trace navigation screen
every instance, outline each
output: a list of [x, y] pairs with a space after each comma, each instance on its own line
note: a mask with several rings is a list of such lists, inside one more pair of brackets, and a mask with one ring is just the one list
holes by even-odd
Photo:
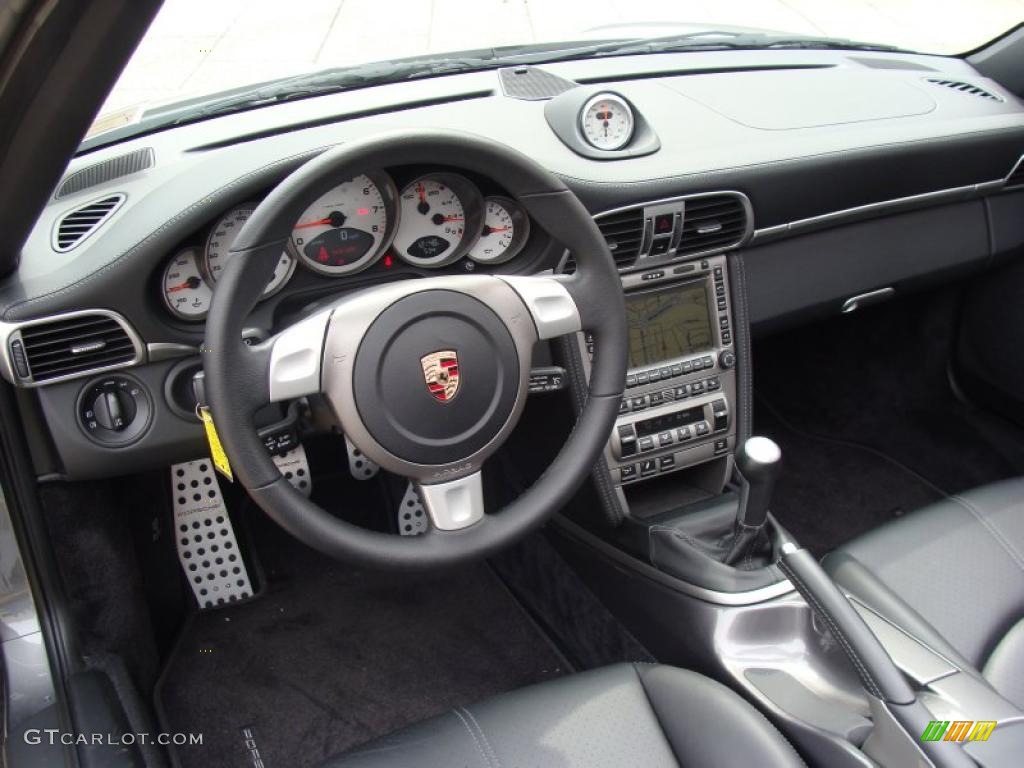
[[704, 283], [701, 281], [667, 289], [626, 295], [627, 320], [629, 337], [629, 368], [636, 368], [708, 350], [713, 346], [713, 341]]

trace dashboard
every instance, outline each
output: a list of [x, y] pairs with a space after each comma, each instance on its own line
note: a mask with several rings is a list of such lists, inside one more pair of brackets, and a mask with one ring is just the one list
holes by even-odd
[[[743, 383], [745, 335], [834, 314], [861, 295], [906, 291], [975, 274], [1024, 250], [1024, 103], [960, 59], [889, 52], [779, 50], [702, 52], [613, 57], [429, 78], [295, 101], [182, 126], [86, 152], [73, 160], [25, 245], [18, 271], [0, 281], [0, 373], [15, 386], [32, 434], [33, 460], [42, 478], [81, 479], [145, 470], [192, 458], [204, 451], [203, 431], [187, 401], [193, 373], [201, 368], [206, 314], [235, 239], [254, 209], [290, 173], [329, 147], [386, 132], [441, 129], [481, 134], [527, 155], [560, 177], [594, 217], [620, 269], [629, 313], [631, 387], [606, 457], [613, 481], [626, 484], [654, 458], [688, 462], [679, 431], [708, 423], [708, 461], [732, 446], [749, 395]], [[572, 257], [513, 201], [501, 181], [456, 166], [386, 164], [349, 179], [338, 179], [297, 217], [263, 297], [247, 320], [246, 338], [263, 339], [348, 292], [389, 281], [476, 272], [514, 275], [572, 271]], [[103, 442], [88, 424], [115, 423], [109, 406], [123, 396], [138, 397], [132, 411], [143, 422], [124, 440]], [[662, 451], [667, 397], [681, 416]], [[652, 439], [655, 457], [627, 451], [630, 437]], [[45, 351], [55, 337], [71, 339], [63, 357]], [[723, 398], [729, 412], [717, 433]], [[590, 350], [579, 340], [584, 369]]]

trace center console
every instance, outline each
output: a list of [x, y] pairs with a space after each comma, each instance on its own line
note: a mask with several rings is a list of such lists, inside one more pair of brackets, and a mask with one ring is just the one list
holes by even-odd
[[[614, 487], [621, 494], [622, 487], [727, 456], [735, 447], [737, 395], [732, 310], [725, 255], [719, 255], [623, 275], [629, 338], [629, 368], [619, 417], [604, 454]], [[594, 352], [592, 339], [580, 336], [587, 377]]]

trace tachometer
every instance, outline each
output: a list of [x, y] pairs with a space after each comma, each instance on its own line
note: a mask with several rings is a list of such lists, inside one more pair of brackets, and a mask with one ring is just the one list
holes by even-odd
[[176, 254], [168, 263], [164, 270], [162, 281], [162, 295], [169, 310], [179, 318], [192, 321], [201, 320], [206, 316], [211, 301], [212, 291], [199, 269], [200, 255], [196, 248], [188, 248]]
[[622, 97], [612, 93], [601, 93], [588, 100], [580, 115], [580, 125], [584, 138], [594, 147], [601, 150], [610, 151], [620, 149], [630, 142], [634, 131], [634, 116], [631, 107]]
[[498, 264], [508, 261], [518, 254], [525, 244], [529, 234], [529, 219], [522, 207], [514, 201], [505, 197], [491, 196], [484, 199], [484, 222], [479, 238], [467, 254], [470, 259], [483, 264]]
[[[211, 281], [215, 283], [219, 278], [230, 257], [229, 250], [242, 227], [256, 207], [256, 203], [246, 203], [231, 209], [219, 219], [210, 232], [206, 247], [206, 269]], [[289, 253], [283, 252], [275, 268], [274, 272], [263, 293], [264, 298], [274, 294], [284, 286], [293, 273], [295, 266], [295, 260]]]
[[483, 222], [482, 199], [478, 190], [469, 180], [456, 174], [435, 173], [418, 178], [403, 189], [400, 200], [401, 222], [394, 241], [394, 250], [400, 258], [415, 266], [438, 267], [454, 262], [466, 253], [479, 236]]
[[291, 242], [303, 262], [312, 269], [329, 275], [342, 275], [356, 272], [372, 264], [389, 245], [397, 223], [397, 189], [388, 175], [379, 171], [359, 175], [340, 184], [316, 200], [303, 214], [294, 226]]

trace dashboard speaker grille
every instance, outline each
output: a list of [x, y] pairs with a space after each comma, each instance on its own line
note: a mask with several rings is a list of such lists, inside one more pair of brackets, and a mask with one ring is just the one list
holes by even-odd
[[155, 157], [153, 149], [147, 147], [88, 166], [72, 173], [65, 177], [54, 197], [58, 200], [94, 186], [153, 167]]
[[135, 363], [139, 352], [128, 331], [117, 318], [104, 314], [77, 313], [73, 316], [36, 323], [23, 327], [20, 331], [30, 374], [36, 382], [71, 376], [77, 376], [104, 369]]
[[58, 252], [70, 251], [96, 231], [125, 202], [125, 194], [116, 194], [92, 202], [72, 210], [60, 217], [54, 229], [51, 246]]
[[937, 78], [926, 78], [926, 82], [941, 86], [970, 95], [999, 102], [1003, 102], [1004, 98], [973, 84], [960, 81]]
[[577, 86], [575, 82], [567, 80], [537, 67], [525, 66], [503, 68], [499, 70], [499, 77], [502, 89], [505, 96], [522, 100], [534, 101], [550, 99]]
[[748, 226], [748, 214], [740, 196], [728, 194], [723, 194], [687, 199], [685, 206], [682, 232], [676, 253], [682, 255], [728, 248], [739, 244], [744, 239]]

